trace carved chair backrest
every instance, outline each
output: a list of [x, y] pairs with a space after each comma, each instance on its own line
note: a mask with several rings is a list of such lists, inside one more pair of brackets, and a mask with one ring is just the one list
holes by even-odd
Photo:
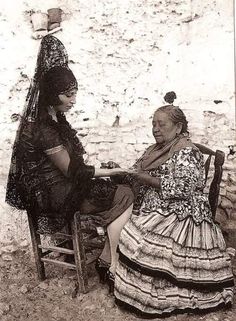
[[218, 201], [220, 189], [220, 185], [222, 177], [224, 160], [225, 160], [225, 153], [219, 150], [214, 151], [207, 147], [203, 145], [196, 143], [194, 143], [199, 149], [202, 153], [203, 154], [207, 156], [205, 163], [205, 182], [207, 181], [211, 162], [212, 158], [212, 155], [215, 159], [214, 160], [214, 172], [213, 177], [210, 184], [208, 197], [212, 212], [213, 218], [214, 219], [215, 217], [218, 204]]

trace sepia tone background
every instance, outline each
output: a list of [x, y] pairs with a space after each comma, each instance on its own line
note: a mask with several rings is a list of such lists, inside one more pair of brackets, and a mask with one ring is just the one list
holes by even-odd
[[40, 10], [44, 12], [53, 7], [60, 7], [62, 11], [62, 30], [54, 34], [64, 43], [69, 55], [70, 65], [78, 80], [79, 87], [76, 105], [67, 117], [75, 128], [87, 151], [89, 163], [99, 166], [104, 161], [112, 160], [124, 167], [130, 167], [148, 145], [154, 142], [151, 131], [151, 118], [155, 109], [164, 104], [163, 97], [167, 91], [175, 91], [177, 95], [176, 105], [180, 106], [186, 114], [189, 122], [189, 128], [193, 141], [225, 152], [226, 156], [217, 217], [223, 230], [227, 231], [229, 246], [236, 246], [235, 232], [236, 228], [236, 152], [235, 112], [234, 53], [234, 0], [173, 0], [165, 1], [143, 0], [57, 0], [53, 1], [27, 0], [0, 1], [0, 56], [1, 60], [0, 73], [0, 208], [1, 215], [0, 226], [0, 261], [11, 262], [14, 258], [14, 254], [21, 249], [28, 251], [30, 242], [26, 214], [12, 209], [4, 201], [7, 176], [12, 146], [23, 108], [26, 94], [34, 71], [40, 40], [35, 40], [30, 16], [35, 11]]

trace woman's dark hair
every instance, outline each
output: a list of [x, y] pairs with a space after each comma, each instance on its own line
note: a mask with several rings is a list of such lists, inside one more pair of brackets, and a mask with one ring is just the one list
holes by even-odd
[[65, 67], [58, 66], [50, 69], [42, 78], [40, 82], [39, 107], [39, 112], [42, 116], [46, 110], [47, 106], [56, 106], [62, 103], [57, 95], [65, 93], [73, 89], [78, 87], [77, 81], [73, 73], [69, 68]]
[[155, 111], [155, 113], [159, 111], [162, 112], [166, 113], [174, 124], [181, 123], [182, 123], [182, 128], [181, 133], [188, 133], [188, 122], [184, 113], [178, 106], [168, 105], [166, 105], [159, 108]]
[[173, 104], [174, 101], [177, 97], [175, 92], [173, 91], [169, 91], [171, 92], [167, 92], [164, 97], [165, 102], [167, 102], [169, 104]]

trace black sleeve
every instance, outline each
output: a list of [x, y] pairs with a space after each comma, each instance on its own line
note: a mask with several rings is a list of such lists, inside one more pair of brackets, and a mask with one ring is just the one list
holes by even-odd
[[73, 159], [71, 159], [68, 170], [68, 175], [73, 181], [78, 182], [86, 181], [94, 177], [95, 170], [94, 166], [87, 165], [85, 164], [82, 155], [81, 157], [77, 157]]
[[[38, 139], [39, 145], [44, 152], [48, 155], [55, 153], [61, 149], [66, 148], [63, 144], [63, 142], [57, 129], [51, 126], [47, 125], [42, 125], [40, 129], [40, 135]], [[68, 169], [68, 175], [73, 181], [78, 182], [83, 182], [93, 177], [95, 170], [94, 166], [89, 166], [85, 164], [82, 156], [78, 156], [70, 155], [70, 163]]]
[[40, 128], [37, 139], [38, 141], [38, 146], [47, 154], [53, 154], [54, 150], [56, 151], [59, 147], [63, 148], [63, 142], [57, 130], [51, 126], [47, 125], [41, 125]]

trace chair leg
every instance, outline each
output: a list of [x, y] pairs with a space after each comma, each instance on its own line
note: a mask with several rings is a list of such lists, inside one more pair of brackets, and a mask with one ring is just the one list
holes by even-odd
[[36, 266], [38, 277], [40, 281], [41, 281], [45, 280], [46, 276], [45, 273], [45, 269], [44, 264], [41, 260], [42, 256], [42, 250], [37, 246], [41, 244], [41, 242], [40, 235], [36, 233], [36, 228], [33, 219], [29, 213], [28, 214], [28, 219], [31, 237], [32, 243], [32, 247], [33, 249]]
[[[69, 235], [72, 235], [72, 228], [71, 224], [69, 224], [66, 226], [66, 230]], [[69, 241], [68, 239], [67, 246], [68, 249], [72, 249], [73, 251], [73, 241], [71, 238]]]
[[71, 223], [72, 236], [74, 252], [75, 262], [78, 281], [79, 288], [80, 292], [85, 293], [89, 292], [88, 291], [88, 278], [86, 264], [86, 259], [85, 250], [82, 242], [82, 238], [80, 228], [80, 220], [79, 216], [76, 212], [73, 219]]

